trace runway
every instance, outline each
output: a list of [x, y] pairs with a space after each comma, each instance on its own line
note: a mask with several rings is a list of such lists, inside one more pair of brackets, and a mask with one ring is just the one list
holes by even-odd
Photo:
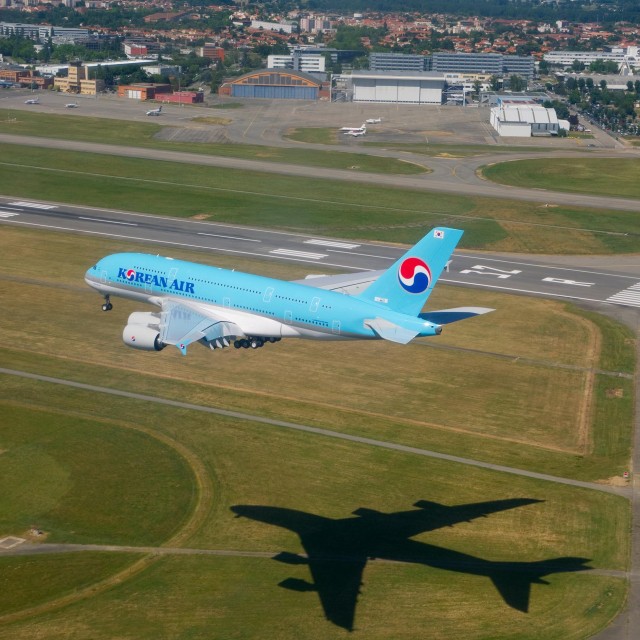
[[[78, 233], [148, 243], [152, 252], [157, 252], [160, 245], [169, 255], [174, 247], [277, 261], [286, 261], [309, 265], [309, 274], [385, 270], [404, 253], [405, 249], [396, 246], [344, 240], [214, 223], [164, 217], [56, 203], [29, 201], [0, 196], [0, 224], [30, 227], [53, 231]], [[456, 251], [447, 272], [440, 279], [449, 284], [604, 305], [620, 306], [640, 310], [640, 273], [632, 260], [630, 269], [580, 266], [556, 264], [551, 259]], [[202, 261], [216, 263], [214, 255]]]

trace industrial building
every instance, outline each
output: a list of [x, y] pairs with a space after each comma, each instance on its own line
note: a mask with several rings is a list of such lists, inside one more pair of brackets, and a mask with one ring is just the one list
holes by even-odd
[[268, 56], [267, 63], [268, 68], [273, 69], [291, 69], [308, 73], [324, 73], [326, 60], [323, 55], [315, 54], [307, 54], [299, 51], [295, 51], [289, 55], [281, 55], [273, 54]]
[[549, 109], [537, 104], [525, 104], [521, 103], [511, 104], [503, 101], [502, 106], [492, 107], [490, 115], [490, 123], [500, 136], [519, 137], [544, 136], [557, 135], [559, 130], [559, 123], [555, 109]]
[[517, 75], [529, 80], [533, 79], [535, 71], [535, 64], [532, 56], [505, 55], [497, 53], [462, 53], [436, 52], [430, 58], [427, 68], [433, 71], [443, 73], [482, 74], [487, 74], [501, 77], [513, 75]]
[[350, 76], [352, 98], [354, 102], [398, 103], [415, 104], [441, 104], [445, 82], [444, 75], [440, 73], [426, 72], [406, 72], [354, 71]]
[[85, 95], [97, 95], [97, 93], [104, 90], [104, 81], [100, 79], [89, 79], [88, 68], [79, 62], [75, 62], [69, 64], [67, 77], [58, 77], [54, 78], [54, 89], [62, 92]]
[[143, 101], [156, 99], [161, 94], [169, 94], [172, 92], [172, 88], [170, 84], [137, 83], [130, 85], [120, 85], [118, 88], [118, 97], [124, 97]]
[[264, 69], [250, 72], [225, 83], [220, 87], [219, 94], [240, 98], [294, 99], [307, 100], [318, 100], [321, 95], [322, 82], [311, 75], [303, 72], [280, 69]]
[[372, 71], [390, 71], [395, 72], [399, 71], [422, 72], [427, 71], [427, 63], [428, 57], [423, 55], [406, 54], [398, 53], [376, 53], [374, 52], [369, 55], [369, 69]]

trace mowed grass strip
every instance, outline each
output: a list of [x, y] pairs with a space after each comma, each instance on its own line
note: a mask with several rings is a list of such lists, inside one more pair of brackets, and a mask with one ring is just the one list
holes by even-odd
[[[0, 133], [101, 143], [178, 151], [217, 156], [262, 160], [274, 162], [368, 172], [410, 175], [428, 172], [427, 168], [417, 164], [409, 164], [393, 158], [349, 152], [333, 152], [310, 149], [215, 143], [191, 143], [164, 141], [155, 137], [164, 128], [161, 124], [91, 117], [19, 112], [0, 109]], [[225, 126], [232, 121], [228, 118], [196, 116], [192, 119], [195, 123], [216, 126]]]
[[483, 175], [492, 181], [521, 187], [538, 188], [568, 192], [610, 196], [620, 198], [640, 198], [640, 183], [637, 178], [640, 173], [640, 160], [635, 158], [544, 158], [546, 159], [520, 160], [495, 164], [481, 168]]
[[[381, 342], [326, 343], [289, 340], [254, 352], [226, 350], [213, 353], [193, 344], [186, 359], [171, 347], [159, 354], [133, 351], [121, 344], [121, 334], [129, 313], [146, 307], [119, 300], [110, 314], [100, 312], [100, 298], [83, 284], [82, 278], [87, 266], [106, 253], [140, 248], [117, 242], [15, 229], [3, 234], [4, 248], [0, 285], [4, 294], [6, 343], [3, 354], [5, 366], [94, 384], [325, 427], [337, 430], [570, 477], [603, 480], [627, 470], [632, 412], [632, 380], [617, 377], [618, 368], [602, 376], [603, 384], [619, 391], [593, 395], [596, 383], [591, 371], [605, 361], [601, 355], [614, 349], [628, 368], [633, 361], [633, 340], [617, 324], [602, 320], [598, 326], [561, 303], [439, 286], [436, 304], [443, 308], [472, 303], [496, 308], [495, 313], [449, 327], [443, 336], [402, 347]], [[301, 277], [300, 269], [269, 263], [240, 263], [236, 258], [215, 259], [222, 266], [288, 278]], [[51, 316], [51, 308], [57, 309], [45, 333], [40, 318]], [[342, 362], [340, 367], [328, 366], [328, 362]], [[77, 336], [76, 326], [87, 328]], [[58, 255], [70, 257], [59, 264]], [[188, 251], [174, 257], [189, 258]]]
[[0, 189], [13, 196], [129, 210], [180, 217], [196, 217], [215, 221], [293, 230], [354, 239], [395, 241], [412, 244], [436, 224], [464, 229], [461, 247], [537, 253], [609, 253], [638, 251], [635, 234], [640, 233], [640, 220], [632, 213], [559, 207], [555, 208], [532, 203], [432, 193], [359, 184], [155, 161], [4, 145], [0, 145], [3, 156]]

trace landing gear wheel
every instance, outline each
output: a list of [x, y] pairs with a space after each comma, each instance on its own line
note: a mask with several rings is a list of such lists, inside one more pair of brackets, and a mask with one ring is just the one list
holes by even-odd
[[108, 311], [112, 310], [113, 306], [110, 302], [110, 298], [109, 295], [105, 295], [105, 302], [102, 306], [102, 310], [104, 311]]
[[263, 346], [264, 343], [262, 339], [258, 338], [252, 338], [249, 344], [252, 349], [256, 349]]

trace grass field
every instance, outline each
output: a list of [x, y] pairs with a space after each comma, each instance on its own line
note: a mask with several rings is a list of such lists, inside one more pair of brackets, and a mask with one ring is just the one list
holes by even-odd
[[531, 188], [538, 188], [576, 193], [583, 193], [624, 198], [640, 198], [640, 185], [638, 178], [640, 171], [640, 160], [631, 158], [618, 159], [614, 158], [579, 158], [563, 159], [546, 158], [542, 160], [520, 160], [483, 167], [482, 172], [485, 177], [499, 183]]
[[[102, 118], [84, 117], [11, 111], [0, 109], [0, 133], [4, 133], [100, 143], [107, 142], [112, 145], [130, 145], [147, 148], [162, 149], [236, 158], [257, 159], [266, 161], [358, 171], [409, 175], [427, 172], [428, 168], [418, 165], [380, 156], [344, 152], [338, 153], [319, 150], [216, 143], [188, 143], [163, 141], [154, 137], [164, 128], [156, 123], [127, 121]], [[228, 118], [208, 117], [193, 117], [194, 122], [222, 126], [232, 121]]]
[[640, 220], [632, 213], [560, 207], [546, 207], [534, 203], [430, 193], [349, 183], [172, 163], [5, 145], [0, 145], [3, 158], [0, 185], [2, 192], [16, 196], [125, 209], [130, 209], [133, 202], [137, 211], [181, 217], [202, 216], [216, 221], [290, 229], [354, 239], [375, 239], [411, 243], [436, 224], [460, 227], [465, 230], [461, 246], [468, 248], [529, 252], [594, 254], [637, 251], [637, 235], [640, 231]]
[[[84, 271], [99, 255], [144, 247], [107, 240], [3, 227], [0, 242], [1, 319], [5, 346], [0, 349], [2, 366], [93, 384], [314, 425], [562, 475], [594, 479], [617, 475], [626, 467], [633, 410], [631, 380], [590, 371], [595, 367], [623, 373], [634, 370], [630, 333], [614, 323], [551, 301], [439, 287], [434, 306], [473, 304], [497, 307], [494, 314], [453, 327], [437, 340], [407, 346], [284, 342], [254, 352], [229, 350], [213, 353], [194, 347], [186, 358], [168, 349], [159, 354], [130, 351], [119, 341], [124, 321], [134, 307], [119, 300], [109, 315], [99, 311], [100, 299], [83, 284]], [[467, 553], [485, 563], [546, 561], [567, 556], [586, 558], [595, 569], [625, 570], [629, 558], [629, 502], [615, 496], [225, 417], [0, 374], [0, 464], [10, 464], [9, 489], [0, 496], [0, 535], [22, 535], [29, 526], [41, 527], [50, 542], [94, 542], [270, 553], [303, 551], [294, 531], [235, 516], [230, 507], [240, 504], [280, 507], [334, 519], [349, 518], [359, 507], [389, 513], [411, 509], [418, 499], [449, 505], [522, 498], [538, 502], [417, 535], [416, 540], [447, 552]], [[268, 557], [163, 556], [110, 552], [0, 558], [0, 637], [22, 639], [283, 638], [347, 637], [348, 632], [324, 619], [317, 593], [279, 588], [285, 579], [310, 580], [308, 566], [275, 562]], [[367, 566], [355, 615], [355, 632], [371, 638], [419, 638], [427, 624], [432, 638], [583, 638], [603, 627], [623, 605], [626, 581], [597, 573], [553, 573], [532, 588], [528, 614], [508, 606], [486, 575], [374, 560]], [[215, 264], [287, 278], [301, 277], [302, 267], [215, 257]], [[40, 607], [21, 617], [25, 607]], [[615, 385], [622, 395], [606, 393]], [[523, 578], [515, 571], [507, 581]]]

